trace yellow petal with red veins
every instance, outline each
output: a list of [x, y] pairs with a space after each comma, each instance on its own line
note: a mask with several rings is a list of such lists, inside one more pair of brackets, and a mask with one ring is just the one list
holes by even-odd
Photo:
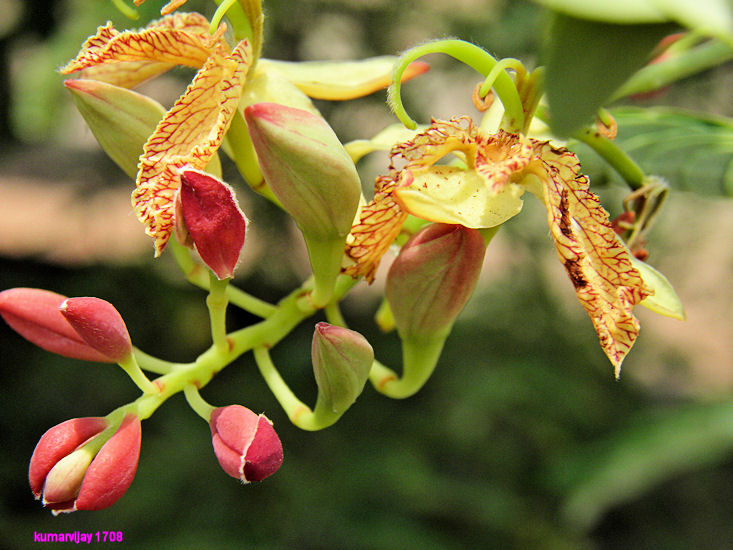
[[542, 166], [534, 165], [530, 168], [542, 181], [542, 193], [548, 214], [548, 223], [559, 256], [575, 288], [577, 296], [591, 318], [603, 349], [614, 366], [617, 378], [623, 361], [639, 333], [639, 323], [632, 313], [632, 308], [653, 292], [645, 284], [639, 272], [634, 267], [627, 249], [619, 242], [597, 197], [590, 191], [587, 177], [578, 174], [580, 167], [576, 157], [565, 148], [555, 148], [547, 142], [534, 142], [535, 152]]
[[[226, 52], [225, 42], [221, 41], [212, 43], [208, 31], [209, 22], [202, 16], [194, 13], [167, 16], [153, 23], [144, 30], [117, 32], [110, 23], [97, 29], [97, 33], [86, 41], [76, 58], [61, 69], [62, 75], [84, 70], [83, 77], [102, 80], [120, 86], [131, 87], [176, 65], [182, 65], [198, 68], [202, 66], [211, 53], [216, 50], [223, 56]], [[103, 66], [113, 64], [111, 69]]]
[[178, 169], [185, 165], [201, 170], [205, 168], [218, 149], [236, 110], [247, 71], [251, 63], [251, 49], [247, 40], [241, 42], [228, 57], [211, 55], [187, 89], [161, 121], [147, 142], [140, 160], [136, 188], [132, 196], [132, 202], [139, 219], [146, 225], [146, 231], [155, 241], [156, 256], [160, 254], [172, 233], [174, 225], [174, 196], [180, 185]]
[[[393, 56], [380, 56], [357, 61], [330, 61], [292, 62], [260, 59], [259, 63], [267, 70], [275, 69], [282, 73], [300, 89], [309, 96], [316, 99], [335, 100], [347, 100], [365, 96], [388, 86], [391, 82], [393, 68], [398, 58]], [[404, 72], [402, 80], [406, 81], [427, 71], [430, 67], [422, 62], [413, 62]]]
[[509, 183], [498, 192], [492, 190], [487, 180], [475, 171], [448, 166], [434, 166], [420, 173], [401, 172], [403, 184], [394, 191], [395, 199], [404, 210], [415, 216], [429, 221], [463, 225], [470, 228], [487, 228], [499, 225], [520, 212], [523, 204], [521, 197], [525, 189], [517, 184]]
[[377, 179], [374, 199], [360, 210], [360, 221], [354, 225], [347, 241], [346, 254], [356, 263], [343, 270], [348, 275], [355, 278], [363, 276], [370, 284], [374, 279], [375, 273], [382, 257], [399, 234], [407, 215], [393, 199], [392, 192], [396, 183], [393, 177], [383, 176]]

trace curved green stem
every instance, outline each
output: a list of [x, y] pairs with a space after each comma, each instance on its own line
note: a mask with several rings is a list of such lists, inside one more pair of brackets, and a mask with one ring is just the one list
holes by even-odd
[[437, 338], [429, 341], [422, 340], [418, 341], [407, 339], [402, 340], [403, 362], [402, 376], [398, 376], [394, 371], [375, 360], [369, 375], [370, 381], [377, 391], [389, 397], [399, 399], [410, 397], [420, 390], [427, 381], [435, 369], [443, 348], [445, 338]]
[[[209, 271], [203, 266], [195, 262], [191, 257], [190, 251], [174, 238], [169, 241], [168, 248], [170, 248], [179, 267], [188, 281], [196, 286], [205, 290], [210, 290], [210, 278]], [[249, 294], [230, 284], [226, 286], [226, 293], [228, 301], [238, 307], [262, 318], [267, 318], [275, 312], [276, 307]]]
[[[495, 58], [479, 47], [461, 40], [450, 39], [436, 41], [412, 48], [403, 54], [396, 65], [392, 77], [392, 83], [388, 91], [388, 101], [395, 114], [405, 126], [414, 130], [418, 125], [406, 112], [401, 100], [401, 78], [408, 65], [420, 57], [432, 53], [444, 53], [470, 66], [485, 77], [489, 75], [498, 62]], [[518, 131], [524, 127], [525, 117], [524, 109], [514, 82], [505, 70], [500, 70], [492, 86], [504, 106], [506, 115], [504, 121], [505, 129], [509, 131]]]
[[112, 0], [113, 3], [118, 10], [124, 15], [130, 19], [135, 20], [139, 19], [139, 13], [135, 9], [130, 6], [126, 4], [124, 0]]
[[133, 347], [133, 352], [137, 360], [139, 365], [143, 370], [157, 374], [166, 374], [175, 368], [175, 364], [155, 357], [144, 352], [138, 348]]
[[346, 328], [348, 328], [345, 320], [340, 310], [339, 303], [336, 301], [331, 301], [324, 309], [325, 314], [327, 320], [330, 324]]
[[[585, 128], [574, 133], [572, 137], [589, 146], [613, 168], [617, 171], [630, 187], [635, 190], [639, 189], [644, 186], [645, 175], [640, 166], [625, 152], [612, 141], [604, 137], [596, 129]], [[537, 110], [537, 117], [546, 122], [548, 120], [546, 109], [541, 105]]]
[[584, 129], [574, 133], [572, 137], [589, 146], [600, 156], [617, 171], [631, 188], [635, 190], [643, 187], [645, 175], [641, 167], [619, 147], [612, 141], [606, 138], [593, 129]]
[[206, 402], [201, 396], [196, 386], [192, 384], [188, 384], [183, 389], [186, 400], [191, 408], [203, 419], [208, 422], [210, 420], [212, 412], [215, 410], [215, 407]]
[[[126, 413], [134, 413], [142, 420], [147, 418], [170, 397], [182, 391], [189, 385], [202, 388], [220, 371], [244, 353], [255, 348], [268, 348], [273, 346], [288, 334], [303, 320], [318, 311], [315, 307], [305, 308], [300, 299], [308, 293], [307, 282], [280, 301], [272, 315], [260, 322], [227, 335], [227, 347], [213, 345], [203, 353], [192, 363], [167, 363], [141, 353], [144, 364], [154, 367], [166, 366], [170, 371], [155, 380], [156, 392], [145, 394], [132, 402], [117, 408], [106, 416], [111, 422], [115, 421], [119, 424]], [[340, 276], [334, 291], [334, 299], [339, 299], [357, 282], [348, 276]], [[317, 419], [320, 426], [324, 428], [322, 419]], [[318, 429], [305, 427], [304, 429]]]
[[148, 379], [142, 371], [136, 360], [135, 354], [130, 354], [125, 360], [119, 363], [120, 367], [124, 370], [140, 390], [144, 393], [156, 393], [158, 390], [157, 386]]

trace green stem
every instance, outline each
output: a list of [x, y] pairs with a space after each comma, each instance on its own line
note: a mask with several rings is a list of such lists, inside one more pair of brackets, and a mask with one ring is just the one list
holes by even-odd
[[714, 40], [697, 47], [674, 55], [667, 59], [644, 67], [636, 73], [620, 88], [616, 91], [611, 100], [613, 101], [629, 95], [650, 92], [658, 89], [681, 79], [716, 66], [733, 58], [733, 46]]
[[212, 412], [215, 410], [215, 407], [206, 402], [201, 396], [196, 386], [192, 384], [185, 386], [183, 389], [185, 397], [190, 407], [203, 419], [208, 422], [210, 420]]
[[595, 129], [584, 129], [574, 133], [572, 137], [589, 146], [610, 165], [616, 170], [631, 188], [635, 190], [643, 187], [645, 175], [642, 169], [619, 147], [612, 141], [602, 136]]
[[139, 365], [143, 370], [157, 374], [168, 374], [175, 366], [175, 364], [152, 356], [133, 346], [133, 353], [134, 353]]
[[[575, 132], [572, 137], [589, 146], [613, 168], [617, 171], [626, 182], [629, 187], [634, 190], [640, 189], [644, 185], [645, 175], [640, 166], [625, 152], [612, 141], [604, 137], [595, 129], [586, 128]], [[537, 117], [546, 122], [548, 121], [547, 113], [544, 106], [539, 106], [537, 110]]]
[[263, 347], [258, 347], [253, 350], [256, 363], [268, 387], [280, 404], [290, 420], [295, 426], [308, 431], [316, 431], [332, 425], [340, 418], [341, 414], [333, 411], [319, 399], [314, 410], [306, 405], [295, 395], [281, 376], [272, 361], [268, 349]]
[[[168, 246], [172, 251], [175, 259], [179, 267], [188, 281], [198, 287], [208, 291], [210, 288], [210, 278], [209, 271], [201, 265], [193, 261], [189, 249], [183, 246], [174, 238], [170, 240]], [[267, 318], [275, 312], [276, 307], [249, 294], [230, 284], [226, 286], [226, 294], [230, 303], [242, 309], [262, 318]]]
[[206, 300], [207, 307], [209, 312], [213, 345], [221, 351], [225, 351], [228, 347], [226, 328], [226, 312], [228, 301], [226, 294], [226, 290], [230, 279], [219, 280], [213, 272], [210, 272], [210, 290]]
[[293, 424], [299, 426], [303, 418], [311, 418], [313, 414], [311, 409], [300, 400], [295, 395], [281, 376], [271, 359], [267, 348], [263, 347], [257, 347], [253, 349], [254, 358], [262, 376], [268, 387], [282, 407]]
[[313, 275], [313, 290], [310, 296], [310, 300], [314, 306], [321, 308], [325, 306], [331, 301], [336, 282], [339, 276], [345, 248], [345, 237], [326, 240], [314, 239], [305, 233], [303, 234], [306, 244]]
[[157, 393], [158, 387], [149, 380], [142, 371], [136, 359], [135, 354], [130, 354], [125, 360], [119, 363], [120, 366], [128, 375], [143, 393]]
[[[135, 414], [142, 420], [151, 416], [168, 398], [184, 390], [186, 386], [193, 385], [197, 388], [203, 388], [212, 379], [214, 375], [249, 350], [260, 347], [265, 348], [272, 347], [288, 334], [303, 320], [317, 312], [316, 308], [305, 309], [298, 301], [309, 291], [301, 286], [279, 302], [274, 313], [265, 320], [227, 335], [228, 342], [232, 344], [223, 349], [213, 345], [198, 357], [195, 362], [184, 364], [169, 364], [171, 371], [155, 379], [156, 393], [145, 394], [132, 402], [117, 408], [105, 417], [110, 421], [120, 423], [126, 414], [131, 413]], [[341, 276], [337, 282], [333, 299], [340, 299], [357, 282], [349, 277]], [[157, 365], [162, 361], [151, 358], [151, 364]]]
[[443, 348], [445, 338], [436, 338], [428, 341], [423, 340], [419, 341], [407, 339], [403, 339], [402, 343], [403, 357], [403, 369], [401, 378], [392, 370], [375, 360], [369, 375], [370, 380], [376, 390], [389, 397], [399, 399], [410, 397], [422, 388], [433, 372], [436, 366]]
[[[393, 72], [392, 83], [388, 91], [389, 102], [395, 114], [405, 126], [414, 130], [418, 125], [406, 112], [401, 100], [401, 78], [408, 65], [420, 57], [432, 53], [444, 53], [470, 66], [485, 77], [490, 73], [497, 63], [496, 59], [479, 47], [464, 41], [451, 39], [436, 41], [412, 48], [401, 56]], [[524, 127], [525, 113], [515, 83], [503, 69], [497, 76], [493, 84], [493, 88], [504, 106], [505, 110], [504, 129], [511, 131], [517, 131]]]
[[327, 320], [330, 324], [346, 328], [348, 328], [345, 320], [340, 310], [339, 303], [336, 301], [332, 301], [324, 308], [324, 312]]

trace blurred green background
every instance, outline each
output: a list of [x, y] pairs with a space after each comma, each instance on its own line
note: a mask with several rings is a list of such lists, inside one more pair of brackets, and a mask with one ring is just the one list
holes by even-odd
[[[243, 487], [222, 472], [212, 453], [208, 427], [176, 395], [144, 423], [142, 452], [136, 480], [123, 498], [109, 510], [53, 517], [32, 499], [26, 477], [28, 460], [42, 432], [67, 418], [102, 415], [136, 397], [137, 391], [118, 368], [55, 357], [30, 345], [0, 323], [0, 361], [3, 377], [0, 548], [31, 548], [34, 532], [123, 531], [125, 548], [303, 548], [716, 549], [733, 548], [733, 363], [732, 204], [730, 199], [695, 193], [695, 157], [688, 168], [683, 192], [673, 193], [650, 238], [650, 262], [668, 275], [686, 306], [688, 321], [681, 323], [638, 308], [643, 330], [617, 382], [549, 242], [542, 205], [528, 198], [524, 212], [506, 224], [489, 249], [481, 284], [457, 323], [434, 377], [417, 396], [400, 402], [384, 398], [369, 387], [337, 425], [313, 434], [292, 427], [247, 355], [219, 375], [202, 393], [214, 405], [241, 403], [272, 418], [286, 450], [283, 468], [264, 483]], [[167, 255], [153, 262], [151, 245], [128, 205], [131, 182], [101, 153], [54, 71], [74, 55], [82, 41], [109, 18], [120, 27], [134, 27], [107, 1], [0, 0], [0, 289], [18, 286], [44, 287], [70, 296], [95, 295], [116, 304], [139, 348], [168, 359], [188, 361], [209, 345], [204, 293], [184, 283]], [[535, 65], [543, 34], [543, 12], [530, 2], [490, 0], [299, 0], [267, 1], [265, 56], [280, 59], [345, 59], [395, 53], [433, 37], [456, 36], [473, 41], [499, 57], [512, 56]], [[247, 191], [232, 165], [225, 164], [225, 178], [237, 187], [241, 204], [252, 221], [246, 256], [236, 284], [258, 296], [275, 302], [308, 274], [301, 238], [280, 212]], [[430, 57], [431, 72], [405, 87], [406, 107], [417, 120], [475, 113], [469, 97], [477, 75], [446, 58]], [[636, 105], [671, 105], [732, 117], [730, 65], [675, 84], [666, 94]], [[369, 136], [394, 122], [381, 93], [354, 102], [317, 104], [344, 141]], [[399, 367], [399, 344], [394, 334], [381, 334], [371, 320], [380, 296], [380, 281], [369, 287], [361, 283], [343, 306], [348, 322], [370, 340], [381, 362]], [[292, 387], [308, 403], [316, 399], [309, 354], [313, 323], [307, 321], [273, 351], [273, 358]], [[177, 71], [148, 85], [146, 91], [168, 105], [180, 94], [190, 73]], [[384, 155], [373, 154], [359, 165], [366, 187], [386, 167]], [[598, 188], [611, 214], [618, 214], [624, 189], [608, 186]], [[141, 9], [141, 24], [153, 17], [164, 2], [149, 0]], [[214, 3], [189, 0], [187, 8], [211, 15]], [[254, 319], [231, 310], [231, 326], [243, 326]]]

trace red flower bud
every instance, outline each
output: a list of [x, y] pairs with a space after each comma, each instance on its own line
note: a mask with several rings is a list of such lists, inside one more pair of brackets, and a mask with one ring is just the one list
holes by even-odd
[[30, 462], [29, 473], [30, 486], [36, 498], [43, 498], [43, 504], [55, 513], [81, 510], [97, 510], [109, 507], [121, 497], [131, 484], [137, 468], [141, 441], [141, 427], [139, 417], [129, 413], [114, 434], [95, 453], [94, 441], [95, 437], [103, 437], [102, 432], [107, 426], [107, 419], [94, 417], [74, 419], [62, 423], [47, 431], [36, 446]]
[[388, 272], [385, 293], [392, 310], [396, 326], [402, 338], [428, 339], [435, 336], [444, 338], [475, 288], [482, 266], [485, 249], [483, 238], [477, 230], [458, 225], [437, 223], [426, 226], [411, 237], [403, 247]]
[[178, 229], [189, 235], [202, 260], [217, 276], [220, 280], [232, 277], [244, 244], [247, 219], [239, 207], [233, 189], [225, 183], [205, 172], [189, 168], [185, 168], [180, 171], [181, 183], [177, 201], [177, 213], [183, 219], [177, 220]]
[[282, 445], [270, 421], [263, 415], [258, 415], [239, 404], [215, 409], [211, 416], [210, 423], [214, 451], [221, 466], [227, 474], [244, 482], [260, 481], [269, 476], [279, 469], [283, 460]]
[[132, 344], [124, 321], [113, 305], [102, 299], [91, 297], [80, 297], [66, 299], [59, 308], [63, 316], [83, 340], [90, 346], [110, 359], [118, 363], [123, 361], [132, 353]]
[[0, 314], [10, 327], [31, 342], [48, 351], [67, 357], [84, 360], [110, 363], [114, 360], [95, 349], [85, 342], [64, 317], [59, 309], [66, 297], [46, 290], [29, 288], [14, 288], [0, 292]]

